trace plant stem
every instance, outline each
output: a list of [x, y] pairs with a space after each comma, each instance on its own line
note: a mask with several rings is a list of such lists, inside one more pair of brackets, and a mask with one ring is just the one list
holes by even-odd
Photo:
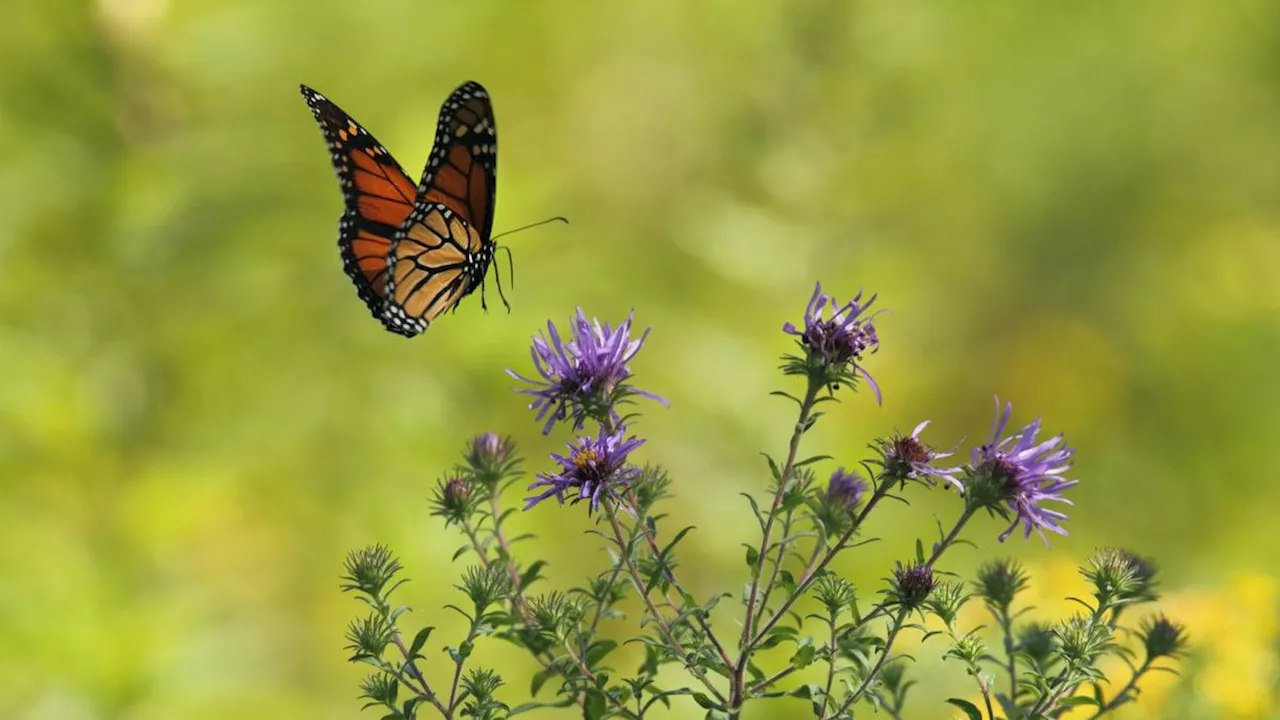
[[993, 720], [996, 718], [991, 701], [991, 696], [990, 689], [985, 681], [983, 680], [981, 675], [975, 675], [983, 698], [987, 713], [988, 719]]
[[900, 610], [891, 627], [880, 656], [876, 663], [856, 689], [852, 691], [838, 709], [836, 715], [842, 715], [863, 694], [882, 668], [889, 657], [892, 645], [903, 626], [908, 611], [905, 607]]
[[440, 702], [435, 693], [431, 690], [425, 677], [417, 667], [415, 662], [410, 657], [410, 653], [403, 641], [398, 630], [393, 630], [393, 641], [402, 653], [411, 676], [418, 680], [422, 693], [437, 709], [445, 718], [452, 718], [451, 709], [446, 707]]
[[1152, 659], [1148, 659], [1137, 669], [1136, 669], [1130, 679], [1122, 689], [1108, 702], [1101, 707], [1094, 715], [1090, 716], [1089, 720], [1093, 720], [1106, 714], [1117, 708], [1126, 697], [1136, 686], [1139, 680], [1151, 667], [1152, 663]]
[[1008, 659], [1008, 671], [1010, 687], [1009, 698], [1016, 704], [1018, 689], [1015, 646], [1013, 634], [1012, 620], [1009, 616], [1007, 607], [997, 612], [995, 608], [990, 611], [998, 622], [1002, 631], [1005, 651]]
[[620, 554], [632, 579], [633, 584], [665, 640], [677, 653], [688, 669], [720, 702], [724, 702], [725, 698], [706, 676], [706, 672], [694, 662], [692, 657], [676, 637], [671, 627], [645, 591], [645, 585], [631, 555], [631, 543], [625, 539], [621, 523], [618, 521], [616, 503], [604, 503]]
[[[596, 677], [581, 659], [573, 650], [567, 639], [561, 638], [561, 645], [570, 659], [587, 680], [593, 685], [597, 685]], [[602, 689], [600, 691], [624, 715], [631, 718], [640, 718], [637, 714], [626, 708], [624, 704], [611, 694]], [[585, 692], [581, 703], [585, 711], [586, 705]]]
[[[732, 670], [733, 663], [717, 637], [701, 614], [694, 612], [693, 616], [700, 629], [712, 644], [724, 664], [726, 670]], [[638, 518], [636, 524], [640, 529], [656, 562], [662, 554], [654, 535], [650, 530], [646, 517]], [[664, 593], [664, 597], [669, 605], [679, 614], [684, 614], [687, 610], [683, 602], [678, 605], [672, 600], [668, 594]], [[666, 578], [683, 594], [683, 589], [673, 572], [668, 569], [664, 568]], [[628, 491], [628, 499], [635, 508], [634, 493]]]
[[819, 712], [819, 720], [825, 720], [837, 666], [836, 648], [837, 630], [837, 616], [834, 612], [830, 617], [829, 623], [830, 639], [828, 647], [829, 652], [827, 677], [821, 705]]
[[[758, 626], [767, 610], [768, 602], [780, 574], [785, 557], [786, 547], [783, 542], [779, 541], [774, 559], [770, 577], [764, 588], [764, 592], [757, 608], [754, 623]], [[787, 513], [783, 519], [782, 536], [784, 540], [789, 536], [792, 522], [792, 513]]]
[[882, 482], [875, 490], [866, 505], [845, 533], [826, 553], [815, 568], [810, 561], [811, 569], [806, 571], [799, 580], [795, 590], [771, 616], [750, 641], [749, 647], [754, 648], [764, 637], [784, 616], [797, 599], [802, 596], [818, 575], [843, 549], [881, 499], [887, 495], [891, 483]]
[[762, 531], [762, 539], [750, 585], [743, 629], [739, 645], [739, 658], [732, 668], [729, 700], [730, 716], [737, 717], [744, 700], [744, 676], [753, 646], [754, 620], [760, 588], [760, 580], [770, 545], [773, 526], [792, 474], [802, 438], [809, 424], [818, 394], [824, 385], [811, 376], [808, 381], [804, 398], [800, 404], [798, 419], [790, 440], [787, 459], [779, 473], [776, 492]]
[[760, 585], [760, 579], [769, 549], [773, 525], [793, 471], [800, 444], [812, 413], [821, 384], [810, 378], [804, 399], [801, 403], [798, 419], [789, 444], [788, 456], [781, 471], [772, 505], [767, 515], [762, 533], [762, 540], [748, 596], [747, 610], [744, 622], [744, 629], [740, 644], [743, 651], [739, 664], [744, 665], [750, 646], [750, 641], [753, 636], [753, 621]]

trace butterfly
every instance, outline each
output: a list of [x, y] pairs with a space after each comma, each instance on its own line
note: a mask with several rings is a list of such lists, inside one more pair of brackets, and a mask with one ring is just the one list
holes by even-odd
[[467, 82], [458, 87], [442, 104], [433, 148], [420, 181], [415, 184], [376, 138], [330, 100], [304, 84], [299, 87], [327, 141], [346, 206], [340, 221], [338, 243], [345, 271], [372, 315], [391, 331], [409, 338], [421, 333], [444, 311], [455, 309], [461, 299], [479, 287], [484, 308], [483, 283], [497, 246], [491, 236], [496, 192], [496, 128], [489, 95], [479, 83]]

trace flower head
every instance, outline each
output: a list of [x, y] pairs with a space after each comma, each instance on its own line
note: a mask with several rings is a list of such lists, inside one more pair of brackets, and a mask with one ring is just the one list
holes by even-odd
[[851, 512], [857, 508], [867, 489], [867, 483], [856, 473], [848, 472], [842, 467], [831, 474], [825, 498], [827, 504], [833, 508], [846, 512]]
[[898, 480], [915, 479], [934, 485], [939, 481], [953, 484], [959, 492], [964, 493], [964, 486], [956, 476], [963, 468], [957, 467], [940, 468], [932, 466], [934, 461], [952, 456], [953, 452], [939, 452], [919, 439], [920, 434], [931, 422], [926, 420], [917, 425], [910, 435], [897, 434], [890, 438], [880, 438], [875, 441], [877, 452], [881, 455], [880, 459], [871, 461], [884, 468], [886, 475]]
[[922, 605], [932, 592], [936, 584], [931, 566], [927, 564], [915, 563], [904, 566], [897, 562], [891, 584], [890, 597], [907, 608], [913, 609]]
[[470, 443], [470, 451], [467, 456], [469, 462], [476, 466], [501, 464], [507, 459], [513, 448], [513, 444], [509, 438], [503, 438], [492, 432], [485, 432], [473, 438]]
[[519, 463], [519, 459], [515, 454], [515, 443], [511, 438], [500, 436], [492, 432], [486, 432], [471, 438], [464, 452], [465, 469], [475, 480], [491, 488], [506, 475], [512, 472]]
[[1014, 513], [1014, 522], [998, 537], [1003, 542], [1020, 523], [1024, 525], [1026, 538], [1035, 530], [1043, 536], [1045, 528], [1066, 536], [1067, 532], [1059, 524], [1067, 515], [1041, 506], [1048, 500], [1072, 504], [1069, 500], [1061, 496], [1062, 492], [1076, 485], [1078, 481], [1062, 479], [1061, 475], [1070, 469], [1073, 450], [1065, 445], [1064, 437], [1060, 434], [1042, 442], [1036, 442], [1041, 425], [1038, 418], [1025, 427], [1001, 439], [1012, 410], [1011, 403], [1006, 404], [1002, 413], [997, 398], [997, 410], [989, 442], [973, 450], [971, 461], [974, 473], [993, 487], [996, 496]]
[[[783, 331], [796, 336], [806, 355], [805, 359], [793, 358], [785, 367], [796, 374], [819, 375], [824, 384], [833, 385], [842, 382], [852, 383], [856, 374], [869, 384], [879, 404], [881, 400], [880, 389], [874, 380], [860, 364], [863, 354], [878, 350], [878, 337], [870, 316], [863, 316], [876, 299], [873, 295], [863, 304], [861, 292], [844, 306], [821, 290], [821, 286], [818, 282], [804, 314], [804, 328], [799, 330], [791, 321], [784, 324]], [[830, 318], [824, 317], [828, 304], [832, 313]]]
[[977, 571], [976, 593], [1002, 615], [1008, 616], [1009, 609], [1018, 593], [1026, 589], [1029, 579], [1027, 574], [1020, 564], [1010, 559], [998, 559], [983, 564]]
[[540, 379], [530, 379], [508, 369], [509, 376], [533, 386], [517, 391], [535, 397], [529, 408], [538, 411], [537, 418], [545, 421], [543, 433], [548, 434], [556, 421], [573, 418], [575, 430], [581, 428], [586, 418], [620, 420], [615, 405], [633, 394], [668, 404], [663, 397], [634, 388], [626, 382], [632, 375], [628, 364], [639, 351], [648, 333], [648, 329], [637, 339], [631, 340], [632, 314], [617, 328], [586, 317], [580, 308], [570, 322], [571, 339], [563, 341], [554, 323], [548, 321], [546, 334], [534, 336], [531, 354]]
[[525, 511], [542, 501], [552, 497], [563, 503], [567, 494], [572, 504], [589, 499], [589, 513], [597, 510], [602, 497], [619, 498], [618, 486], [627, 484], [639, 476], [642, 470], [627, 464], [628, 454], [643, 444], [644, 440], [633, 437], [623, 440], [626, 427], [621, 426], [611, 435], [602, 427], [596, 438], [580, 437], [576, 443], [569, 444], [569, 453], [565, 456], [554, 454], [550, 457], [560, 465], [559, 472], [538, 475], [536, 480], [528, 489], [546, 488], [540, 494], [526, 498]]
[[454, 474], [441, 479], [434, 490], [431, 500], [433, 515], [445, 518], [446, 524], [455, 523], [464, 523], [470, 515], [478, 499], [472, 485], [472, 478], [461, 474]]
[[1184, 654], [1188, 640], [1184, 626], [1172, 621], [1162, 614], [1154, 616], [1142, 620], [1139, 627], [1139, 635], [1143, 642], [1146, 652], [1148, 661], [1163, 657], [1177, 658]]

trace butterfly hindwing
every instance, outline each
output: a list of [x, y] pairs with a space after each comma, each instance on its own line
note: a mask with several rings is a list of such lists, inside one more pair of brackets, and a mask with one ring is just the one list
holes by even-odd
[[433, 320], [445, 311], [454, 308], [460, 299], [473, 290], [492, 256], [475, 227], [446, 204], [427, 201], [413, 211], [391, 245], [387, 303], [383, 321], [397, 332], [409, 336], [423, 332]]
[[345, 271], [355, 284], [358, 294], [375, 318], [382, 320], [388, 329], [395, 330], [383, 317], [389, 252], [395, 233], [414, 210], [415, 185], [388, 151], [367, 131], [336, 105], [319, 93], [304, 85], [301, 91], [325, 137], [344, 197], [345, 211], [340, 221], [339, 246]]

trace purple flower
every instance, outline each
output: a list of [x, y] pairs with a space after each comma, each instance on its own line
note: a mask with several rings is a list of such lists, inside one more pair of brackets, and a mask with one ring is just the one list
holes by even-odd
[[1012, 410], [1011, 402], [1006, 404], [1002, 414], [996, 398], [996, 413], [989, 442], [973, 450], [971, 461], [974, 468], [999, 485], [1003, 499], [1015, 514], [1013, 524], [998, 537], [1003, 542], [1021, 522], [1025, 527], [1024, 537], [1028, 538], [1034, 529], [1048, 542], [1043, 530], [1047, 529], [1066, 536], [1067, 531], [1058, 524], [1068, 516], [1063, 513], [1040, 506], [1047, 500], [1073, 504], [1060, 494], [1079, 482], [1059, 477], [1072, 466], [1070, 459], [1075, 451], [1066, 446], [1063, 434], [1038, 443], [1036, 437], [1040, 430], [1040, 418], [1036, 419], [1025, 427], [1001, 439]]
[[842, 466], [832, 474], [829, 481], [826, 497], [827, 504], [832, 507], [847, 512], [853, 511], [859, 504], [868, 487], [865, 482], [857, 473], [846, 472]]
[[576, 444], [570, 443], [568, 456], [554, 455], [550, 456], [561, 466], [555, 474], [539, 474], [536, 481], [527, 489], [546, 488], [541, 494], [526, 498], [525, 511], [553, 496], [562, 504], [567, 494], [571, 494], [571, 504], [589, 499], [589, 513], [597, 510], [602, 496], [619, 499], [617, 487], [630, 482], [641, 474], [641, 469], [627, 465], [628, 454], [645, 442], [635, 437], [622, 440], [627, 428], [620, 426], [613, 434], [608, 434], [602, 425], [597, 438], [579, 437]]
[[884, 468], [886, 475], [896, 479], [919, 479], [934, 485], [938, 481], [950, 483], [963, 494], [964, 486], [956, 476], [963, 468], [957, 467], [938, 468], [931, 465], [934, 461], [951, 456], [954, 452], [939, 452], [919, 439], [920, 434], [931, 422], [927, 420], [917, 425], [911, 434], [906, 436], [899, 434], [887, 439], [881, 438], [876, 440], [876, 449], [881, 455], [881, 459], [870, 461]]
[[580, 308], [570, 322], [571, 338], [563, 343], [554, 323], [547, 321], [547, 333], [534, 336], [531, 354], [540, 379], [530, 379], [508, 369], [509, 376], [534, 386], [517, 391], [535, 397], [529, 408], [538, 410], [537, 420], [546, 420], [542, 434], [548, 434], [556, 421], [574, 418], [574, 429], [580, 429], [587, 416], [602, 420], [607, 416], [616, 423], [621, 419], [615, 408], [616, 404], [631, 395], [639, 395], [668, 405], [663, 397], [634, 388], [625, 382], [632, 375], [628, 363], [638, 352], [648, 334], [648, 329], [635, 341], [630, 338], [633, 313], [616, 329], [593, 318], [589, 320]]
[[[873, 295], [863, 305], [861, 292], [843, 306], [822, 291], [818, 282], [804, 314], [804, 329], [799, 331], [790, 321], [783, 325], [784, 332], [798, 336], [800, 344], [805, 348], [808, 362], [802, 366], [805, 372], [817, 369], [823, 372], [827, 383], [832, 384], [849, 378], [850, 370], [865, 379], [880, 403], [881, 393], [877, 383], [860, 364], [864, 352], [875, 352], [878, 348], [878, 337], [870, 316], [862, 316], [877, 298]], [[829, 304], [833, 315], [829, 318], [823, 317]]]

